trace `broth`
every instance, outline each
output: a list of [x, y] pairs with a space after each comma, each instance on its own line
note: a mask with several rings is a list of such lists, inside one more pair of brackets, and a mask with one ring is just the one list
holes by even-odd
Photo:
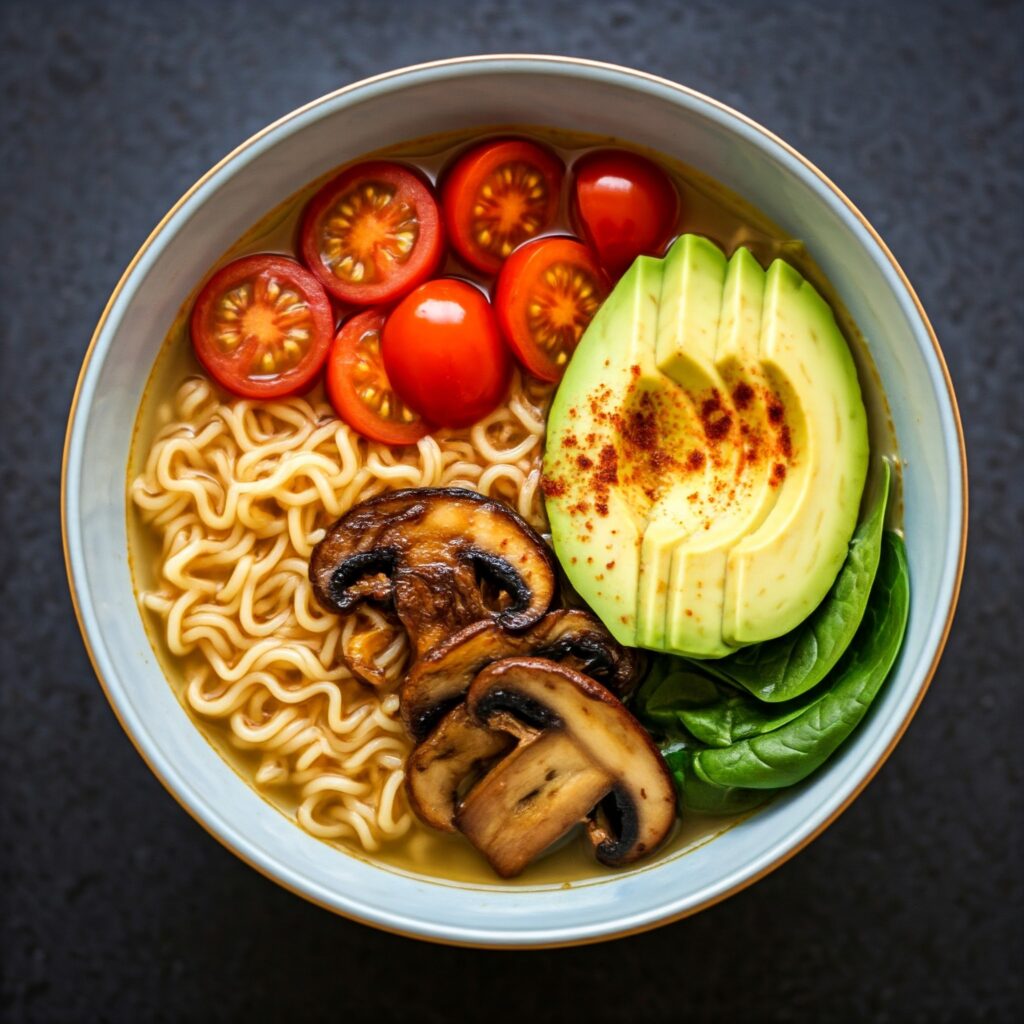
[[[708, 236], [730, 254], [739, 245], [747, 246], [764, 266], [780, 255], [797, 268], [831, 304], [855, 359], [868, 416], [873, 469], [865, 489], [864, 502], [869, 502], [877, 486], [878, 456], [896, 456], [895, 440], [887, 403], [865, 342], [828, 283], [801, 243], [788, 238], [755, 208], [708, 177], [683, 164], [650, 154], [673, 178], [683, 200], [680, 230]], [[443, 834], [415, 821], [408, 832], [371, 855], [347, 839], [327, 840], [341, 850], [384, 868], [463, 884], [537, 886], [563, 885], [625, 872], [598, 866], [579, 828], [511, 882], [501, 882], [484, 859], [462, 836]], [[128, 486], [141, 471], [156, 433], [172, 418], [172, 399], [184, 379], [202, 373], [189, 340], [188, 317], [201, 279], [170, 328], [156, 358], [137, 417], [128, 468]], [[295, 822], [297, 810], [296, 786], [259, 786], [255, 780], [260, 754], [238, 748], [226, 721], [195, 715], [185, 699], [187, 661], [195, 655], [177, 656], [170, 652], [162, 624], [154, 613], [140, 609], [152, 646], [167, 678], [197, 727], [223, 758], [271, 804]], [[465, 145], [498, 134], [523, 134], [538, 139], [558, 152], [570, 172], [573, 161], [594, 148], [609, 146], [636, 149], [610, 138], [531, 127], [510, 126], [486, 130], [467, 130], [394, 146], [358, 159], [395, 159], [418, 166], [432, 180]], [[249, 252], [295, 253], [299, 218], [307, 200], [337, 169], [280, 203], [223, 255], [217, 267]], [[128, 524], [129, 554], [137, 594], [157, 588], [161, 543], [129, 498]], [[743, 819], [690, 815], [676, 825], [673, 835], [658, 854], [630, 870], [641, 871], [706, 843]], [[469, 279], [483, 288], [483, 280], [451, 255], [438, 273]], [[898, 471], [887, 520], [896, 527], [901, 515]], [[558, 220], [548, 234], [571, 232], [564, 197]], [[324, 398], [320, 384], [309, 395], [311, 402]]]

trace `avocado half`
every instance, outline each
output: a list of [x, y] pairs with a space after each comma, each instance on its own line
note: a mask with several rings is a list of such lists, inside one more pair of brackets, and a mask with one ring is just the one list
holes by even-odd
[[841, 567], [856, 523], [869, 457], [867, 419], [853, 359], [828, 304], [792, 266], [778, 259], [765, 272], [747, 248], [738, 248], [729, 260], [715, 244], [697, 235], [683, 235], [662, 260], [640, 257], [621, 279], [584, 334], [556, 394], [549, 418], [544, 464], [544, 492], [555, 551], [571, 582], [620, 643], [702, 658], [723, 657], [738, 647], [780, 636], [798, 625], [822, 600]]

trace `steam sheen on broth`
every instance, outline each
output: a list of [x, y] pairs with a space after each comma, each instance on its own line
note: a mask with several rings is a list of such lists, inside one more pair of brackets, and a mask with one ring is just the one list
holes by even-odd
[[[405, 760], [412, 746], [399, 717], [398, 686], [408, 658], [403, 631], [373, 609], [342, 619], [318, 606], [307, 577], [310, 554], [328, 526], [357, 502], [386, 491], [412, 487], [466, 487], [506, 502], [539, 532], [547, 531], [539, 482], [546, 414], [555, 388], [516, 370], [506, 402], [472, 428], [438, 430], [402, 449], [366, 440], [337, 418], [318, 383], [307, 395], [267, 401], [236, 398], [221, 391], [198, 367], [188, 341], [188, 315], [193, 295], [166, 336], [140, 408], [129, 470], [129, 536], [135, 581], [144, 620], [168, 679], [203, 734], [257, 791], [309, 833], [388, 867], [459, 881], [482, 883], [497, 881], [481, 856], [463, 838], [430, 831], [409, 811], [403, 789]], [[742, 243], [764, 264], [782, 254], [829, 298], [854, 353], [870, 423], [872, 452], [895, 451], [885, 403], [864, 345], [824, 280], [802, 250], [749, 205], [693, 170], [659, 156], [683, 197], [686, 231], [707, 235], [729, 252]], [[290, 252], [301, 210], [323, 178], [281, 204], [225, 253], [221, 263], [251, 252]], [[608, 872], [594, 862], [581, 838], [573, 835], [522, 874], [519, 884], [561, 884]], [[493, 133], [476, 130], [404, 144], [374, 155], [416, 164], [431, 178], [465, 143]], [[738, 820], [687, 815], [656, 860], [702, 844]], [[608, 139], [532, 128], [516, 129], [553, 147], [567, 164]], [[356, 646], [385, 669], [389, 685], [377, 691], [353, 679], [336, 654]], [[481, 279], [451, 257], [442, 272], [476, 281]], [[564, 208], [552, 231], [569, 230]]]

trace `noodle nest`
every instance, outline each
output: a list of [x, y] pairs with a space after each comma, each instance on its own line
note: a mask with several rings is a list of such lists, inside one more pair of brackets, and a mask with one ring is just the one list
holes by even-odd
[[[328, 526], [358, 502], [384, 492], [407, 487], [465, 487], [508, 502], [535, 528], [546, 529], [539, 484], [545, 420], [552, 387], [516, 374], [506, 403], [469, 429], [439, 431], [410, 446], [396, 448], [366, 440], [338, 419], [319, 394], [271, 401], [225, 399], [205, 376], [189, 376], [159, 413], [162, 425], [148, 450], [143, 471], [130, 485], [131, 498], [158, 543], [151, 588], [140, 594], [140, 602], [160, 628], [168, 651], [184, 667], [183, 701], [206, 729], [224, 728], [231, 745], [247, 753], [244, 772], [252, 784], [293, 808], [298, 825], [319, 838], [353, 842], [369, 853], [404, 835], [414, 823], [401, 786], [410, 742], [400, 721], [397, 688], [407, 666], [405, 633], [374, 608], [342, 619], [318, 606], [307, 576], [310, 554]], [[372, 652], [388, 683], [377, 691], [355, 680], [338, 657], [351, 644]]]

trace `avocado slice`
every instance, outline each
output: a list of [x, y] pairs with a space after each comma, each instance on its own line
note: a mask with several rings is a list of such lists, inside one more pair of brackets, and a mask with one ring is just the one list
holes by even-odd
[[[662, 489], [650, 514], [642, 539], [637, 614], [637, 644], [654, 649], [667, 648], [668, 610], [673, 591], [671, 580], [672, 554], [676, 546], [703, 528], [701, 510], [688, 497], [698, 490], [707, 491], [712, 484], [715, 468], [710, 459], [690, 463], [689, 427], [699, 415], [699, 398], [721, 385], [713, 363], [719, 327], [727, 261], [720, 248], [701, 236], [685, 235], [665, 258], [656, 343], [656, 360], [663, 377], [659, 384], [663, 394], [671, 393], [681, 415], [672, 419], [673, 436], [659, 438], [661, 447], [685, 468], [673, 474], [670, 484]], [[719, 618], [708, 627], [702, 622], [694, 622], [692, 608], [689, 617], [695, 627], [709, 633], [707, 642], [721, 646]]]
[[791, 454], [784, 463], [785, 479], [779, 482], [779, 496], [769, 515], [730, 552], [726, 574], [726, 595], [722, 629], [725, 642], [739, 646], [777, 637], [798, 626], [821, 602], [841, 568], [856, 524], [870, 456], [866, 413], [852, 356], [827, 303], [801, 275], [783, 260], [775, 260], [766, 275], [761, 337], [761, 364], [784, 406]]
[[655, 361], [656, 328], [661, 297], [662, 261], [640, 256], [632, 265], [593, 319], [572, 358], [552, 404], [543, 467], [543, 485], [553, 544], [569, 580], [620, 644], [636, 647], [637, 608], [641, 540], [652, 502], [644, 491], [643, 476], [623, 465], [622, 406], [628, 402], [641, 403], [643, 394], [659, 394], [664, 381]]
[[782, 635], [803, 620], [823, 598], [842, 564], [856, 520], [868, 459], [867, 420], [851, 354], [827, 304], [793, 268], [779, 259], [765, 272], [748, 250], [739, 247], [730, 260], [708, 239], [684, 234], [661, 262], [644, 256], [623, 277], [582, 338], [551, 406], [544, 466], [544, 490], [555, 549], [570, 581], [620, 642], [700, 658], [720, 658], [741, 646]]
[[[702, 396], [702, 410], [709, 401], [716, 411], [710, 416], [697, 416], [710, 476], [696, 504], [703, 517], [702, 530], [672, 546], [666, 621], [666, 649], [687, 652], [691, 657], [712, 658], [726, 656], [733, 649], [722, 634], [728, 552], [764, 520], [779, 494], [772, 478], [773, 465], [761, 449], [771, 390], [761, 370], [759, 359], [765, 274], [749, 251], [740, 247], [728, 263], [714, 348], [706, 353], [710, 381]], [[688, 335], [680, 333], [678, 347], [688, 348]]]

